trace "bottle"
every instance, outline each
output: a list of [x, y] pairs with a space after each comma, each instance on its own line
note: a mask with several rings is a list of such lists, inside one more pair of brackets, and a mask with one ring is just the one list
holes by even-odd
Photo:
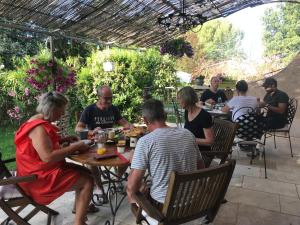
[[217, 102], [219, 104], [223, 103], [222, 102], [222, 98], [220, 97], [218, 97]]

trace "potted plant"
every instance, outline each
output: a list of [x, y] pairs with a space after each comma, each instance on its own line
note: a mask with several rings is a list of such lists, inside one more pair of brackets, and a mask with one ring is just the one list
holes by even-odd
[[164, 43], [160, 46], [160, 52], [162, 55], [167, 54], [171, 55], [175, 57], [183, 57], [185, 53], [186, 56], [191, 58], [194, 54], [193, 49], [190, 43], [186, 41], [182, 38], [179, 38], [174, 40], [168, 41]]

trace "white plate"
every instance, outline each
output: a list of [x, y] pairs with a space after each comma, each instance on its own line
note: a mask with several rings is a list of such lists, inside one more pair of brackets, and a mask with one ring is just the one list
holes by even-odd
[[82, 142], [88, 145], [92, 143], [92, 141], [87, 139], [83, 139], [85, 140], [81, 140], [76, 142], [70, 143], [70, 145], [75, 144], [79, 142]]

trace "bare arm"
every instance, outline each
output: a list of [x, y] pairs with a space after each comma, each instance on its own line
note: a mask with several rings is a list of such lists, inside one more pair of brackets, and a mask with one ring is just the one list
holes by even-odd
[[228, 113], [230, 110], [229, 106], [225, 105], [221, 110], [224, 112]]
[[130, 203], [134, 203], [136, 202], [133, 197], [133, 194], [139, 191], [142, 186], [142, 182], [145, 172], [145, 170], [131, 169], [131, 171], [129, 177], [128, 176], [127, 191], [128, 200]]
[[78, 122], [75, 128], [75, 132], [79, 132], [81, 130], [86, 129], [86, 127], [87, 127], [85, 123], [81, 122]]
[[38, 154], [42, 161], [47, 162], [52, 162], [59, 161], [63, 159], [70, 154], [74, 153], [76, 151], [85, 151], [89, 149], [89, 146], [83, 143], [84, 142], [79, 142], [73, 145], [68, 146], [55, 151], [53, 151], [53, 146], [51, 141], [48, 135], [42, 126], [38, 126], [32, 130], [29, 134], [29, 138], [31, 138], [33, 147], [35, 148]]
[[273, 106], [269, 105], [267, 105], [268, 110], [278, 113], [282, 114], [285, 113], [287, 107], [287, 103], [280, 103], [279, 102], [278, 107]]
[[204, 102], [211, 104], [216, 104], [216, 102], [212, 99], [208, 99]]
[[128, 121], [123, 118], [118, 121], [117, 122], [118, 124], [125, 128], [131, 128], [134, 126], [128, 122]]
[[196, 143], [199, 145], [205, 145], [209, 146], [210, 145], [214, 142], [214, 133], [212, 129], [213, 128], [203, 128], [204, 133], [205, 137], [206, 138], [196, 138]]

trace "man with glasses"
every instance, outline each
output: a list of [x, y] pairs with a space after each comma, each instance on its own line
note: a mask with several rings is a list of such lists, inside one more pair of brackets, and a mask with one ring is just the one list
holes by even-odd
[[126, 128], [130, 128], [132, 125], [126, 120], [122, 117], [117, 107], [112, 105], [112, 101], [113, 95], [111, 88], [107, 86], [102, 86], [97, 89], [98, 100], [97, 102], [85, 108], [85, 109], [81, 115], [80, 119], [76, 126], [75, 131], [77, 132], [87, 127], [93, 133], [101, 129], [112, 128], [114, 124], [118, 124]]
[[287, 122], [287, 108], [289, 99], [288, 95], [284, 92], [280, 90], [277, 89], [277, 82], [274, 78], [268, 77], [264, 82], [262, 86], [265, 88], [266, 94], [264, 97], [263, 102], [260, 102], [259, 105], [260, 107], [269, 109], [268, 110], [266, 119], [267, 127], [271, 129], [278, 129], [284, 127]]

